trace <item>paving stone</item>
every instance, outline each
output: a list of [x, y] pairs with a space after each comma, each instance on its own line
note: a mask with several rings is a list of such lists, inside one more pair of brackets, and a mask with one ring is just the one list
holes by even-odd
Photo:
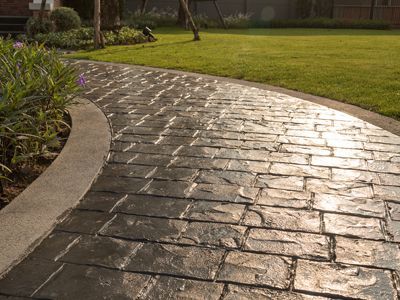
[[91, 190], [94, 191], [104, 192], [127, 193], [136, 193], [146, 185], [150, 180], [135, 178], [128, 178], [122, 177], [116, 178], [104, 176], [100, 176], [94, 184], [92, 185]]
[[63, 265], [61, 263], [52, 261], [32, 258], [27, 258], [11, 270], [5, 277], [0, 280], [0, 293], [9, 295], [29, 297], [54, 273]]
[[346, 297], [368, 299], [396, 299], [396, 294], [391, 279], [391, 275], [389, 271], [364, 268], [356, 266], [347, 266], [327, 263], [299, 260], [297, 264], [296, 273], [294, 284], [295, 291], [304, 291], [324, 294], [331, 297]]
[[194, 245], [202, 245], [219, 247], [230, 248], [238, 248], [241, 246], [246, 227], [226, 224], [208, 223], [198, 222], [190, 223], [185, 232], [184, 232], [179, 240], [179, 243], [182, 243]]
[[301, 145], [312, 146], [317, 146], [321, 147], [326, 146], [326, 142], [325, 139], [319, 138], [305, 138], [301, 137], [285, 136], [280, 136], [277, 141], [278, 143], [291, 144]]
[[348, 236], [351, 237], [357, 237], [369, 239], [379, 240], [384, 238], [381, 228], [380, 220], [375, 218], [365, 218], [353, 216], [335, 214], [325, 213], [323, 217], [324, 221], [325, 228], [325, 232], [328, 233]]
[[299, 153], [303, 154], [307, 154], [323, 156], [327, 156], [331, 155], [331, 151], [329, 148], [319, 147], [294, 145], [288, 144], [283, 144], [281, 148], [281, 152]]
[[177, 146], [185, 145], [189, 145], [194, 142], [196, 138], [192, 137], [187, 137], [169, 136], [164, 136], [160, 141], [158, 144], [161, 145], [179, 145]]
[[377, 151], [373, 151], [373, 155], [376, 161], [386, 161], [394, 163], [400, 163], [400, 153], [383, 152]]
[[400, 146], [398, 145], [394, 145], [375, 143], [364, 143], [364, 148], [365, 150], [380, 151], [398, 153], [400, 153]]
[[387, 185], [400, 186], [400, 175], [391, 174], [385, 173], [382, 173], [378, 174], [380, 181], [381, 184], [383, 185]]
[[150, 300], [157, 299], [186, 299], [209, 300], [219, 300], [223, 290], [223, 284], [217, 283], [198, 281], [183, 279], [176, 278], [172, 277], [160, 276], [156, 281], [149, 290], [141, 294], [138, 299], [146, 299]]
[[139, 153], [132, 159], [128, 162], [131, 164], [145, 165], [152, 166], [164, 166], [164, 167], [168, 166], [173, 159], [175, 157], [167, 155], [163, 155], [149, 154]]
[[317, 193], [319, 194], [315, 194], [313, 201], [313, 208], [319, 210], [323, 211], [344, 213], [353, 214], [364, 216], [368, 216], [384, 218], [385, 216], [385, 209], [384, 202], [380, 200], [376, 199], [360, 198], [350, 197], [328, 194], [321, 194]]
[[219, 149], [218, 148], [206, 147], [187, 146], [183, 146], [185, 147], [180, 148], [177, 154], [177, 155], [182, 156], [202, 157], [203, 158], [211, 158], [215, 156]]
[[311, 192], [316, 193], [321, 193], [339, 195], [344, 196], [364, 198], [373, 198], [372, 190], [369, 184], [353, 182], [335, 182], [327, 180], [320, 179], [308, 178], [306, 184], [306, 189]]
[[400, 203], [397, 203], [389, 202], [387, 203], [391, 219], [396, 221], [400, 221]]
[[156, 144], [158, 145], [148, 144], [134, 144], [126, 151], [131, 152], [139, 153], [150, 154], [172, 155], [178, 148], [178, 146], [176, 145], [162, 145]]
[[140, 292], [146, 285], [150, 278], [150, 276], [100, 268], [75, 265], [65, 265], [62, 271], [60, 272], [35, 294], [35, 297], [51, 299], [114, 299], [134, 299], [139, 296]]
[[324, 297], [313, 296], [285, 291], [274, 290], [263, 288], [257, 288], [245, 286], [240, 286], [228, 284], [227, 292], [223, 300], [246, 300], [250, 299], [255, 300], [264, 300], [268, 299], [273, 300], [273, 299], [286, 300], [318, 300], [329, 299]]
[[148, 143], [153, 144], [157, 142], [159, 138], [159, 136], [155, 135], [141, 135], [127, 134], [123, 133], [116, 138], [117, 141], [129, 142], [134, 143]]
[[279, 149], [280, 144], [271, 142], [257, 141], [245, 141], [241, 146], [240, 148], [245, 149], [254, 150], [273, 151], [278, 151]]
[[369, 171], [377, 172], [388, 173], [400, 174], [400, 163], [391, 162], [385, 161], [378, 161], [374, 160], [376, 161], [368, 161], [368, 167]]
[[64, 256], [60, 258], [60, 261], [77, 264], [93, 265], [106, 267], [110, 268], [121, 269], [129, 262], [129, 259], [132, 254], [140, 245], [140, 243], [104, 237], [90, 236], [86, 236], [81, 238], [79, 242], [70, 249]]
[[329, 168], [316, 167], [304, 165], [285, 164], [279, 163], [273, 163], [270, 170], [270, 174], [281, 175], [298, 176], [305, 177], [309, 177], [322, 178], [329, 179], [331, 173]]
[[214, 139], [199, 137], [201, 138], [196, 139], [193, 144], [194, 146], [198, 146], [224, 148], [238, 148], [242, 145], [243, 141], [236, 140], [220, 139]]
[[116, 177], [131, 177], [146, 178], [147, 175], [154, 170], [153, 166], [132, 165], [120, 164], [107, 164], [103, 169], [102, 174], [103, 176]]
[[332, 180], [335, 181], [357, 182], [372, 183], [379, 184], [379, 179], [378, 174], [372, 172], [356, 170], [342, 169], [338, 169], [334, 168], [333, 170], [332, 168]]
[[400, 145], [400, 137], [393, 135], [391, 136], [370, 136], [369, 139], [371, 142], [376, 143], [380, 143], [391, 144]]
[[232, 159], [244, 160], [257, 161], [267, 161], [269, 155], [269, 151], [255, 150], [231, 149], [228, 149], [222, 148], [216, 155], [217, 158]]
[[396, 242], [400, 242], [400, 222], [398, 221], [389, 221], [387, 227], [387, 229], [390, 235], [391, 235], [391, 239]]
[[72, 233], [65, 232], [53, 231], [48, 237], [41, 242], [39, 246], [38, 245], [30, 255], [30, 257], [51, 260], [55, 261], [61, 254], [80, 240], [80, 234]]
[[264, 162], [251, 161], [241, 160], [231, 160], [227, 166], [227, 170], [238, 171], [246, 172], [259, 173], [268, 173], [270, 163]]
[[277, 134], [270, 134], [252, 133], [245, 133], [243, 137], [244, 140], [250, 140], [268, 142], [275, 142], [278, 136]]
[[307, 208], [309, 202], [311, 198], [311, 194], [307, 192], [290, 191], [286, 190], [278, 189], [263, 189], [258, 199], [257, 204], [262, 205], [283, 207], [302, 208]]
[[242, 187], [231, 185], [207, 184], [198, 184], [190, 195], [191, 198], [205, 200], [221, 201], [241, 203], [253, 203], [257, 195], [259, 190], [258, 188]]
[[163, 242], [169, 242], [177, 240], [181, 232], [185, 229], [187, 222], [178, 220], [140, 216], [124, 215], [118, 214], [116, 218], [111, 221], [106, 228], [101, 231], [101, 234], [107, 236], [136, 240], [141, 240]]
[[145, 272], [194, 278], [211, 280], [215, 278], [218, 267], [223, 257], [224, 251], [220, 250], [199, 248], [200, 247], [184, 246], [186, 247], [172, 245], [160, 244], [146, 244], [137, 251], [126, 268], [126, 270], [137, 272]]
[[89, 191], [85, 196], [83, 200], [78, 204], [77, 208], [81, 209], [96, 210], [107, 212], [111, 210], [117, 203], [126, 197], [126, 194], [113, 193], [109, 192], [93, 192]]
[[231, 184], [249, 187], [254, 185], [256, 175], [249, 173], [242, 172], [226, 171], [202, 171], [196, 179], [196, 182], [200, 183], [221, 184]]
[[240, 204], [228, 203], [222, 203], [210, 201], [195, 201], [189, 209], [185, 216], [186, 218], [194, 220], [205, 221], [212, 221], [226, 223], [238, 223], [245, 210], [245, 205]]
[[328, 139], [327, 142], [327, 146], [330, 147], [340, 148], [353, 149], [363, 149], [363, 143], [359, 141], [341, 140], [337, 139], [339, 140]]
[[227, 164], [228, 164], [229, 160], [225, 159], [214, 159], [206, 158], [186, 157], [177, 157], [176, 159], [172, 161], [169, 167], [180, 167], [184, 168], [201, 169], [213, 169], [220, 170], [224, 169]]
[[338, 157], [316, 156], [312, 156], [311, 161], [311, 165], [319, 166], [332, 167], [344, 169], [352, 169], [365, 170], [367, 169], [367, 165], [365, 160], [358, 159], [344, 158]]
[[261, 229], [251, 229], [248, 237], [245, 243], [244, 248], [245, 250], [273, 254], [299, 257], [317, 260], [329, 260], [329, 248], [330, 250], [329, 239], [327, 236], [307, 233], [282, 231]]
[[337, 236], [336, 239], [336, 246], [335, 250], [336, 256], [336, 262], [344, 263], [348, 264], [389, 269], [400, 270], [400, 249], [398, 244], [377, 241], [373, 241], [357, 239], [351, 239]]
[[378, 185], [374, 185], [374, 193], [377, 198], [385, 200], [391, 200], [395, 201], [400, 202], [400, 186], [390, 186]]
[[286, 190], [299, 191], [303, 191], [304, 187], [304, 179], [303, 177], [293, 176], [286, 176], [266, 175], [259, 175], [255, 184], [256, 187], [267, 188], [283, 189], [284, 187]]
[[262, 286], [267, 286], [284, 289], [289, 287], [289, 280], [291, 260], [283, 257], [270, 255], [236, 252], [230, 252], [227, 256], [224, 262], [221, 270], [218, 276], [217, 280]]
[[309, 162], [309, 156], [304, 154], [290, 153], [289, 153], [272, 152], [268, 157], [268, 161], [273, 162], [283, 163], [298, 164], [307, 165]]
[[176, 218], [180, 218], [189, 206], [191, 201], [183, 199], [178, 199], [159, 197], [144, 195], [129, 195], [119, 206], [114, 209], [115, 212], [120, 212], [128, 214], [161, 217]]
[[319, 138], [320, 136], [320, 132], [308, 130], [296, 130], [290, 129], [284, 134], [287, 136], [307, 137], [312, 138]]
[[249, 226], [262, 227], [275, 229], [314, 232], [319, 233], [320, 229], [320, 216], [318, 212], [302, 210], [287, 209], [281, 208], [261, 206], [250, 206], [247, 212], [243, 223]]
[[333, 148], [333, 155], [336, 157], [348, 158], [365, 159], [369, 159], [367, 160], [373, 159], [373, 153], [372, 151], [368, 151], [357, 149]]
[[114, 214], [93, 211], [89, 211], [73, 210], [71, 214], [62, 222], [56, 226], [57, 230], [80, 233], [93, 234], [97, 232], [103, 225], [113, 218]]
[[188, 196], [191, 192], [195, 185], [191, 182], [175, 181], [163, 181], [155, 180], [150, 183], [150, 185], [145, 188], [141, 193], [146, 194], [158, 196], [171, 197], [184, 198]]
[[192, 181], [196, 176], [198, 172], [199, 171], [195, 169], [181, 168], [166, 168], [160, 167], [156, 169], [154, 173], [148, 175], [150, 176], [147, 177], [152, 178], [164, 180], [171, 180], [188, 181]]

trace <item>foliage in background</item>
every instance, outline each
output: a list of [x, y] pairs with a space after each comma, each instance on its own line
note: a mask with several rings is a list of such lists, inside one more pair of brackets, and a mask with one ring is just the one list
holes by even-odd
[[143, 14], [139, 11], [131, 12], [127, 13], [123, 21], [125, 25], [135, 28], [143, 28], [147, 26], [151, 28], [162, 27], [167, 27], [176, 26], [178, 18], [178, 14], [176, 10], [159, 10], [153, 9]]
[[[303, 18], [326, 17], [332, 17], [333, 13], [333, 9], [334, 9], [332, 0], [319, 0], [315, 1], [311, 0], [297, 0], [296, 3], [296, 9], [297, 15], [299, 18]], [[313, 4], [314, 1], [314, 6]]]
[[[87, 49], [93, 47], [93, 42], [94, 28], [83, 27], [81, 28], [63, 32], [52, 32], [48, 34], [38, 34], [34, 36], [33, 40], [50, 47], [65, 49]], [[122, 27], [121, 29], [112, 31], [103, 31], [105, 39], [106, 45], [129, 45], [146, 42], [147, 40], [145, 36], [139, 31], [135, 29], [127, 27]]]
[[319, 18], [311, 18], [307, 19], [301, 19], [279, 20], [273, 20], [267, 23], [257, 22], [254, 23], [254, 27], [286, 28], [317, 28], [340, 29], [368, 29], [385, 30], [390, 29], [391, 26], [389, 22], [378, 20], [351, 20], [341, 19]]
[[1, 181], [19, 168], [25, 164], [34, 162], [35, 160], [59, 147], [59, 133], [66, 125], [63, 120], [66, 112], [66, 108], [70, 105], [79, 88], [74, 68], [65, 65], [55, 51], [48, 51], [43, 46], [33, 45], [28, 46], [23, 43], [0, 39], [0, 190], [2, 188]]
[[80, 28], [81, 24], [81, 20], [77, 12], [71, 8], [65, 7], [60, 7], [51, 12], [50, 19], [53, 23], [54, 23], [56, 31], [66, 31]]
[[39, 33], [43, 33], [45, 34], [54, 31], [55, 29], [54, 25], [52, 21], [48, 19], [39, 20], [39, 18], [35, 17], [30, 17], [28, 21], [26, 26], [27, 30], [27, 34], [30, 36], [33, 36]]

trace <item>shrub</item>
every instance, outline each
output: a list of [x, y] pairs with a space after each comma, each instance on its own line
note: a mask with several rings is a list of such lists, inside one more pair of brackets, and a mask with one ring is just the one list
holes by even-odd
[[227, 17], [224, 18], [225, 24], [226, 24], [228, 28], [246, 28], [250, 27], [250, 19], [251, 15], [249, 14], [245, 14], [239, 13], [237, 14], [231, 15]]
[[[40, 43], [44, 43], [46, 46], [64, 49], [86, 49], [93, 46], [93, 40], [94, 32], [93, 28], [82, 28], [63, 32], [54, 32], [47, 34], [39, 34], [34, 37], [34, 40]], [[125, 45], [141, 43], [147, 41], [143, 34], [138, 30], [127, 27], [123, 27], [119, 30], [113, 31], [103, 31], [105, 39], [106, 45]]]
[[138, 11], [128, 13], [124, 20], [124, 24], [131, 27], [136, 28], [143, 28], [147, 26], [151, 28], [176, 26], [177, 21], [178, 17], [178, 13], [174, 10], [167, 9], [165, 10], [159, 10], [153, 9], [143, 14]]
[[41, 22], [38, 18], [32, 17], [28, 20], [28, 21], [26, 26], [28, 35], [33, 36], [39, 33], [43, 33], [45, 34], [49, 33], [54, 30], [54, 26], [52, 22], [47, 19], [43, 19]]
[[48, 51], [43, 46], [33, 45], [26, 45], [20, 42], [14, 43], [12, 41], [0, 39], [0, 190], [1, 188], [1, 180], [24, 164], [33, 162], [39, 157], [59, 147], [59, 133], [61, 128], [65, 126], [63, 120], [67, 107], [72, 101], [79, 88], [75, 71], [72, 67], [65, 65], [60, 59], [55, 51]]
[[390, 29], [390, 25], [387, 21], [373, 20], [351, 20], [341, 19], [319, 18], [310, 18], [308, 19], [301, 19], [279, 20], [273, 20], [269, 22], [256, 21], [251, 24], [255, 27], [260, 27], [283, 28], [317, 28], [340, 29], [377, 29], [381, 30]]
[[66, 31], [80, 28], [81, 25], [81, 21], [79, 16], [77, 12], [71, 8], [65, 7], [60, 7], [56, 9], [51, 13], [50, 18], [54, 23], [56, 28], [56, 31]]

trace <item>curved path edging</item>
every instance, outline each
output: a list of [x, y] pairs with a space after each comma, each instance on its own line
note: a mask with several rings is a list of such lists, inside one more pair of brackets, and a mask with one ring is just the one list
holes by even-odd
[[0, 275], [5, 273], [34, 249], [51, 230], [60, 218], [70, 209], [74, 207], [87, 191], [103, 166], [109, 151], [111, 140], [111, 131], [109, 123], [106, 117], [97, 106], [88, 100], [80, 98], [69, 110], [72, 122], [72, 126], [69, 138], [58, 158], [35, 181], [7, 206], [0, 211]]
[[348, 114], [358, 118], [381, 128], [399, 136], [400, 136], [400, 121], [379, 114], [359, 107], [354, 105], [323, 97], [313, 95], [280, 87], [270, 85], [266, 84], [231, 78], [192, 72], [169, 69], [128, 64], [97, 61], [72, 59], [76, 61], [91, 62], [101, 64], [110, 64], [114, 65], [136, 67], [146, 70], [167, 72], [179, 75], [197, 76], [209, 79], [217, 80], [223, 82], [228, 82], [247, 86], [284, 94], [331, 108]]

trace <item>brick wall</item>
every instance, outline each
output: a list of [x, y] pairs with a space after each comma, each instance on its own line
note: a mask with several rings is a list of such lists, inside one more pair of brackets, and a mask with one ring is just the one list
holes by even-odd
[[29, 9], [29, 4], [32, 0], [0, 0], [0, 16], [28, 16], [32, 15], [32, 13]]

